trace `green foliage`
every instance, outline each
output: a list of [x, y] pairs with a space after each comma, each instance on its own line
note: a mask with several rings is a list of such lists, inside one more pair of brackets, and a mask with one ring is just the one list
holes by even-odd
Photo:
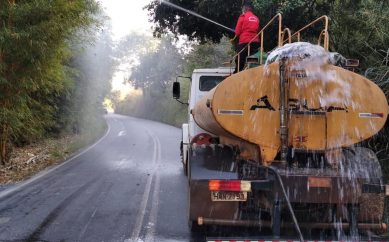
[[368, 68], [365, 73], [365, 76], [370, 79], [374, 81], [381, 89], [383, 89], [386, 96], [389, 100], [389, 49], [388, 49], [385, 57], [381, 63], [377, 63], [377, 65], [373, 67]]
[[116, 47], [113, 54], [118, 61], [119, 59], [121, 63], [125, 63], [129, 65], [133, 65], [136, 64], [140, 55], [145, 55], [153, 46], [154, 41], [149, 37], [135, 32], [129, 34], [120, 41]]
[[0, 2], [0, 109], [0, 160], [3, 165], [7, 160], [11, 138], [16, 143], [31, 141], [42, 136], [48, 127], [52, 127], [56, 121], [52, 116], [57, 110], [58, 101], [64, 93], [72, 87], [71, 74], [64, 64], [71, 56], [71, 52], [68, 46], [69, 37], [77, 30], [88, 27], [97, 20], [92, 15], [98, 10], [98, 5], [92, 0], [80, 0], [70, 1], [54, 0], [50, 1], [42, 0], [12, 0]]
[[172, 40], [169, 36], [165, 36], [167, 37], [162, 38], [160, 44], [155, 50], [151, 49], [146, 53], [140, 56], [139, 60], [140, 64], [136, 66], [132, 69], [132, 73], [128, 81], [136, 88], [140, 88], [144, 91], [150, 90], [150, 92], [155, 91], [164, 90], [167, 86], [170, 81], [177, 75], [183, 60], [182, 56], [177, 47], [172, 44]]
[[[149, 50], [140, 55], [137, 65], [132, 69], [132, 74], [129, 79], [130, 83], [141, 91], [141, 95], [129, 95], [123, 100], [120, 99], [120, 92], [115, 92], [111, 94], [111, 100], [113, 101], [115, 112], [158, 121], [178, 126], [188, 121], [188, 110], [187, 106], [176, 102], [172, 97], [172, 84], [178, 75], [190, 77], [194, 69], [199, 68], [208, 68], [221, 66], [224, 62], [229, 60], [230, 44], [226, 39], [222, 39], [221, 43], [216, 45], [211, 43], [199, 44], [193, 44], [189, 53], [186, 46], [179, 48], [173, 44], [172, 38], [168, 36], [164, 36], [156, 47], [149, 41]], [[189, 93], [190, 83], [187, 79], [179, 79], [181, 83], [181, 101], [187, 102]]]
[[171, 88], [166, 88], [166, 91], [154, 92], [147, 92], [141, 95], [128, 95], [125, 99], [115, 103], [115, 112], [117, 113], [129, 115], [136, 117], [157, 121], [177, 126], [178, 127], [185, 122], [187, 110], [187, 106], [180, 104], [172, 99]]
[[[203, 42], [210, 40], [214, 42], [219, 42], [221, 38], [227, 34], [225, 30], [206, 21], [190, 15], [184, 12], [177, 10], [165, 5], [161, 5], [159, 0], [154, 0], [146, 7], [149, 12], [150, 19], [155, 23], [154, 34], [159, 37], [166, 33], [170, 32], [176, 35], [184, 35], [188, 36], [189, 40], [199, 40]], [[231, 28], [235, 27], [236, 22], [241, 10], [240, 5], [240, 1], [232, 0], [197, 1], [188, 0], [170, 0], [169, 2], [190, 10], [224, 25]]]
[[177, 113], [181, 113], [186, 108], [173, 100], [171, 95], [172, 83], [176, 76], [180, 74], [180, 71], [184, 62], [182, 52], [173, 44], [174, 42], [171, 37], [165, 36], [155, 47], [153, 42], [149, 41], [148, 51], [140, 54], [137, 65], [132, 68], [132, 73], [129, 78], [128, 82], [141, 91], [141, 95], [133, 95], [127, 96], [124, 100], [120, 100], [119, 93], [114, 93], [110, 96], [114, 104], [115, 112], [163, 122], [173, 124], [178, 124], [183, 122], [182, 118], [177, 117]]
[[[184, 35], [188, 36], [190, 40], [199, 40], [203, 42], [210, 40], [213, 42], [219, 42], [223, 36], [227, 36], [231, 37], [231, 34], [213, 24], [181, 11], [176, 10], [168, 6], [160, 4], [158, 0], [155, 0], [147, 6], [151, 20], [155, 23], [154, 33], [157, 37], [166, 32], [171, 32], [177, 35]], [[254, 12], [259, 16], [262, 28], [275, 14], [279, 13], [283, 13], [283, 25], [295, 30], [303, 26], [308, 22], [322, 15], [330, 13], [330, 3], [335, 0], [314, 0], [310, 1], [298, 0], [253, 0]], [[170, 2], [193, 11], [231, 28], [235, 27], [238, 17], [241, 13], [241, 1], [229, 0], [201, 1], [201, 2], [186, 0], [171, 0]], [[277, 27], [269, 29], [269, 33], [266, 37], [266, 43], [277, 43], [274, 39], [276, 36]], [[265, 48], [271, 49], [275, 45], [270, 45]]]
[[360, 59], [361, 63], [361, 69], [365, 70], [369, 67], [377, 66], [384, 59], [389, 47], [389, 2], [385, 0], [376, 1], [372, 0], [345, 1], [337, 0], [332, 4], [331, 19], [331, 29], [330, 33], [332, 49], [350, 58]]
[[194, 44], [192, 47], [192, 51], [185, 57], [186, 63], [184, 67], [185, 73], [188, 76], [190, 76], [194, 69], [205, 68], [214, 68], [219, 67], [223, 64], [229, 62], [234, 53], [229, 42], [226, 38], [222, 38], [219, 44], [215, 44], [209, 42], [201, 44]]

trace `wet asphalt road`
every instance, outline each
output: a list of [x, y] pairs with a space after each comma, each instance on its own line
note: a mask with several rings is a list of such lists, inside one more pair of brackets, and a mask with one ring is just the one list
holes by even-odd
[[[0, 191], [0, 242], [39, 241], [60, 242], [64, 241], [97, 242], [176, 242], [180, 241], [205, 242], [205, 237], [250, 238], [271, 239], [271, 231], [254, 229], [209, 227], [204, 233], [191, 234], [187, 226], [187, 179], [184, 175], [179, 154], [179, 143], [181, 139], [181, 131], [174, 127], [151, 121], [111, 114], [106, 117], [109, 128], [106, 134], [96, 143], [62, 164], [40, 174], [25, 182]], [[311, 234], [312, 239], [318, 239], [319, 234]], [[287, 237], [295, 239], [295, 234], [291, 233]]]
[[0, 192], [0, 241], [141, 241], [192, 241], [187, 227], [186, 208], [187, 181], [183, 173], [179, 154], [180, 130], [174, 127], [150, 121], [111, 114], [106, 116], [109, 128], [106, 135], [94, 145], [53, 170], [40, 174], [23, 184], [15, 186]]

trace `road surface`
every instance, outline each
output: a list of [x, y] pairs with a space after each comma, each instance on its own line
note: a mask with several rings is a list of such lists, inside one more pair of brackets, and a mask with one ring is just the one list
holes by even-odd
[[95, 144], [72, 158], [63, 164], [37, 176], [24, 183], [0, 192], [0, 241], [135, 241], [194, 241], [187, 228], [186, 207], [187, 182], [182, 170], [179, 153], [180, 130], [174, 127], [150, 121], [111, 114], [106, 116], [109, 129], [104, 137]]

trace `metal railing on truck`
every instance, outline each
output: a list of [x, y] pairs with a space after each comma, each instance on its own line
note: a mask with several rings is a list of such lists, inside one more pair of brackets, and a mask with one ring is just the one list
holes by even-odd
[[[320, 33], [317, 44], [320, 45], [323, 43], [323, 47], [327, 52], [329, 48], [329, 34], [328, 30], [329, 20], [328, 16], [324, 15], [318, 18], [300, 29], [293, 34], [292, 34], [290, 29], [286, 28], [282, 29], [282, 15], [279, 13], [272, 18], [248, 44], [240, 51], [236, 55], [235, 54], [230, 62], [231, 64], [234, 60], [238, 67], [240, 63], [240, 54], [247, 49], [248, 53], [247, 57], [251, 55], [251, 48], [250, 44], [258, 37], [260, 37], [259, 62], [260, 66], [263, 64], [264, 48], [264, 35], [266, 30], [278, 19], [278, 42], [277, 47], [282, 47], [286, 43], [292, 43], [295, 38], [299, 43], [302, 39], [301, 36], [302, 32], [315, 25], [322, 20], [324, 23], [324, 27]], [[237, 72], [240, 72], [239, 68], [237, 68]], [[256, 53], [257, 49], [252, 53]]]
[[[239, 68], [240, 62], [240, 54], [247, 50], [248, 52], [248, 56], [252, 55], [251, 54], [251, 48], [250, 44], [257, 38], [260, 37], [260, 55], [259, 53], [260, 64], [262, 64], [262, 59], [264, 50], [263, 48], [264, 36], [265, 30], [267, 30], [277, 19], [278, 21], [278, 47], [281, 47], [283, 42], [282, 39], [282, 14], [278, 13], [264, 26], [256, 36], [252, 38], [248, 44], [240, 51], [235, 55], [233, 57], [231, 61], [230, 62], [231, 64], [234, 60], [237, 63], [235, 63]], [[240, 71], [238, 67], [236, 72]]]
[[291, 40], [292, 42], [294, 37], [298, 38], [297, 39], [297, 43], [301, 41], [301, 33], [311, 27], [318, 23], [318, 22], [323, 21], [324, 23], [324, 28], [320, 33], [319, 38], [318, 36], [318, 41], [317, 45], [321, 45], [322, 40], [323, 42], [323, 47], [327, 52], [329, 49], [329, 31], [328, 33], [329, 20], [328, 16], [324, 15], [323, 15], [300, 29], [293, 34], [290, 39], [289, 43], [291, 43]]

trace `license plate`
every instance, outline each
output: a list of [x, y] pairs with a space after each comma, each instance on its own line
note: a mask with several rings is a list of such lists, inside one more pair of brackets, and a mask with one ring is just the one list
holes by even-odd
[[211, 200], [214, 201], [247, 201], [247, 192], [237, 192], [219, 191], [212, 191], [211, 194]]

